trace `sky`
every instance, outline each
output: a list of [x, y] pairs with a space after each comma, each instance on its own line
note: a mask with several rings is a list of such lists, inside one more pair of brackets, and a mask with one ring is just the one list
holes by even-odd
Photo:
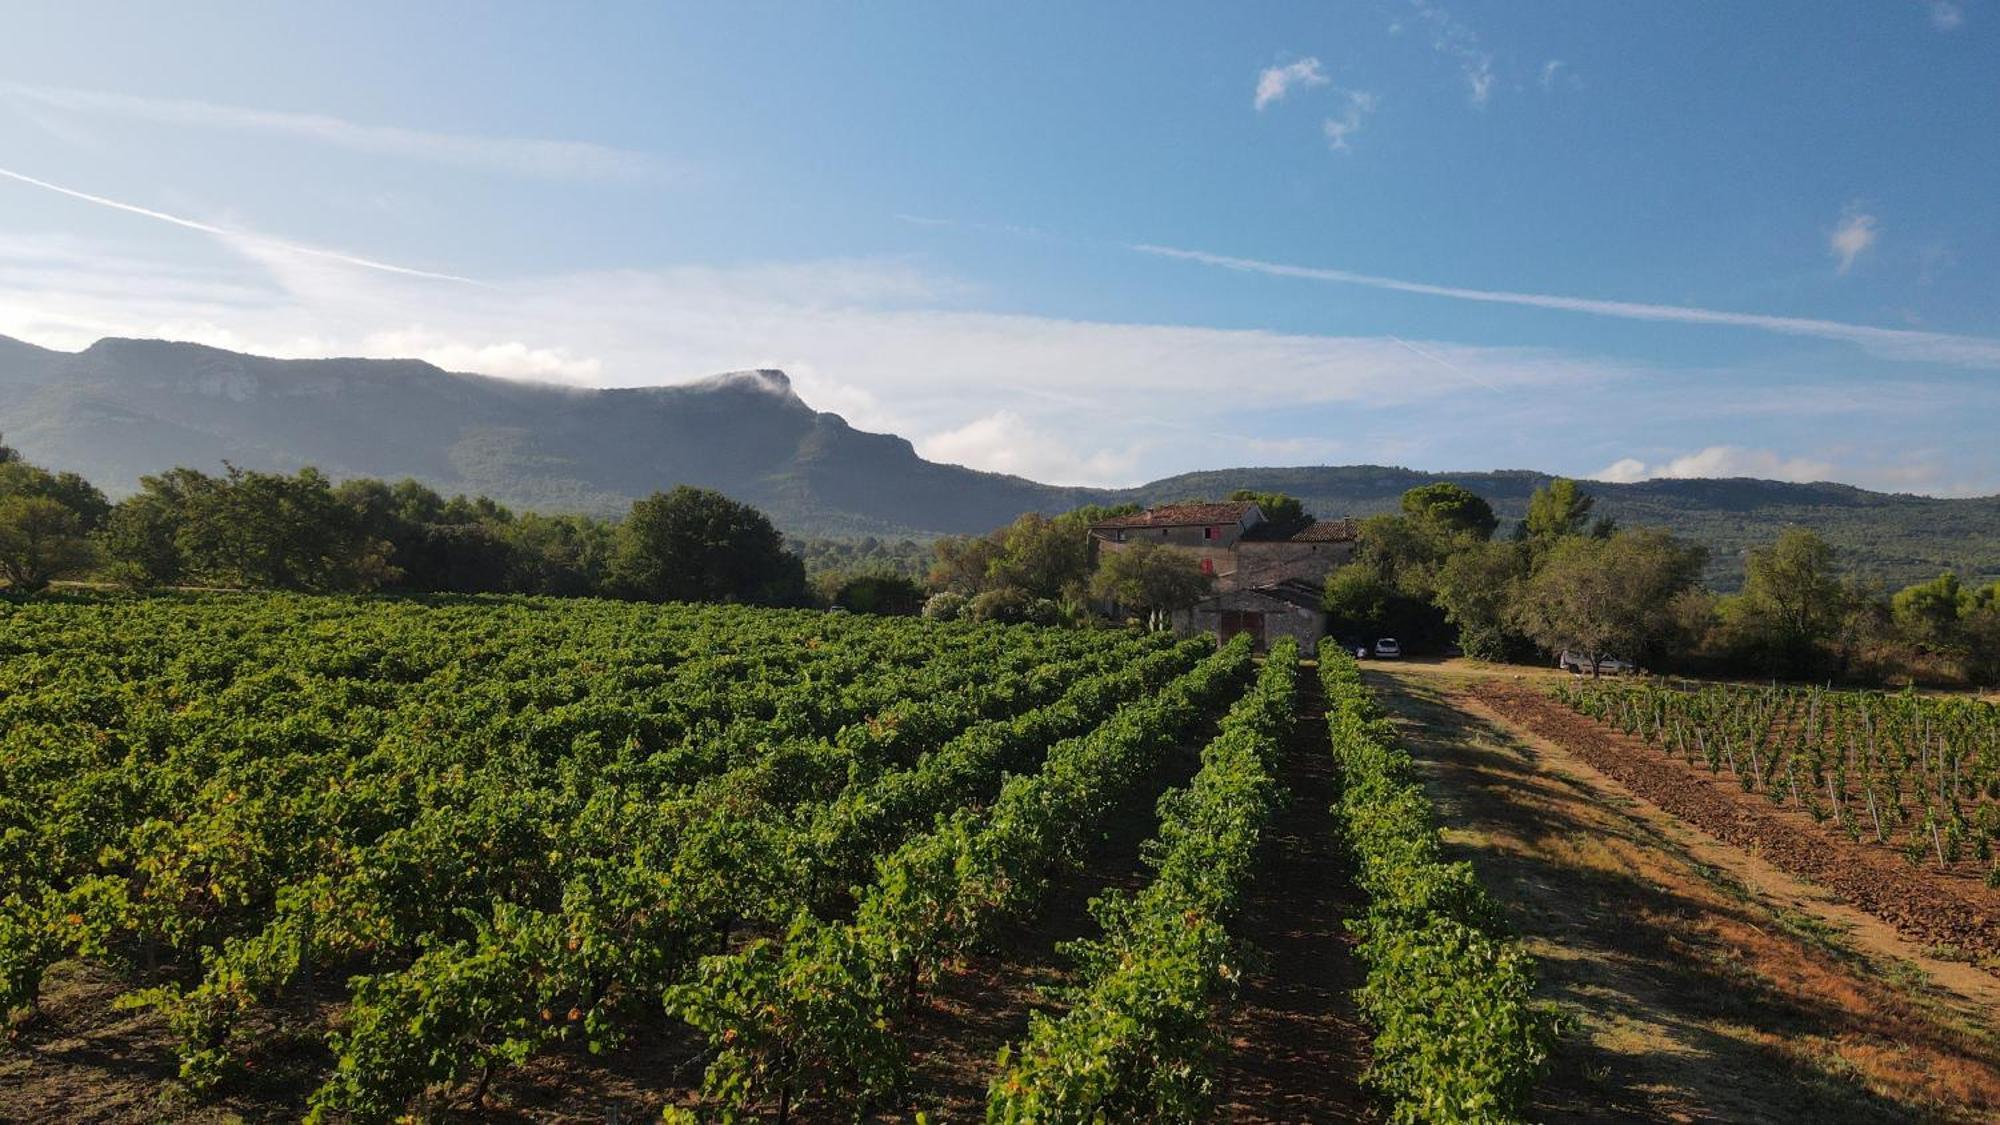
[[109, 335], [175, 338], [275, 356], [417, 356], [451, 369], [596, 387], [677, 383], [736, 368], [782, 367], [804, 399], [865, 429], [902, 433], [927, 457], [1063, 483], [1130, 484], [1201, 467], [1375, 463], [1435, 470], [1527, 468], [1616, 481], [1677, 476], [1757, 476], [1948, 496], [2000, 494], [2000, 8], [1990, 0], [1621, 4], [1384, 0], [1301, 4], [919, 3], [162, 5], [14, 2], [0, 41], [0, 333], [69, 350]]

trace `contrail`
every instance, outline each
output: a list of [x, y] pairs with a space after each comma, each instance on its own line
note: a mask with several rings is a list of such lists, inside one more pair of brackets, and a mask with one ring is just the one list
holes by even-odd
[[1500, 387], [1446, 360], [1442, 357], [1419, 347], [1395, 335], [1388, 335], [1388, 339], [1422, 357], [1428, 359], [1457, 373], [1471, 381], [1497, 393], [1504, 393]]
[[217, 236], [246, 240], [270, 246], [292, 253], [330, 260], [345, 264], [405, 276], [483, 286], [487, 284], [472, 278], [405, 267], [370, 259], [293, 243], [245, 231], [234, 230], [69, 188], [0, 167], [0, 176], [93, 204]]
[[1854, 343], [1900, 358], [1984, 368], [2000, 368], [2000, 339], [1877, 327], [1819, 319], [1742, 313], [1696, 307], [1620, 301], [1558, 295], [1487, 290], [1431, 284], [1341, 270], [1275, 263], [1152, 244], [1133, 244], [1128, 249], [1143, 253], [1262, 275], [1358, 285], [1377, 289], [1481, 302], [1517, 305], [1645, 321], [1722, 325]]

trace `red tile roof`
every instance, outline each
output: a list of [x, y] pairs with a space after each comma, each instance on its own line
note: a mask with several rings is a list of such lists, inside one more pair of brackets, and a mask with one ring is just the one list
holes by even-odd
[[1358, 526], [1352, 518], [1338, 520], [1321, 520], [1290, 536], [1287, 541], [1296, 542], [1348, 542], [1358, 539]]
[[1245, 541], [1268, 543], [1319, 543], [1350, 542], [1358, 539], [1358, 525], [1350, 519], [1317, 522], [1307, 527], [1288, 534], [1271, 524], [1260, 524], [1250, 529], [1244, 537]]
[[1250, 502], [1218, 502], [1177, 504], [1161, 506], [1138, 514], [1111, 518], [1091, 525], [1095, 529], [1165, 528], [1169, 527], [1218, 525], [1240, 523], [1244, 515], [1257, 506]]

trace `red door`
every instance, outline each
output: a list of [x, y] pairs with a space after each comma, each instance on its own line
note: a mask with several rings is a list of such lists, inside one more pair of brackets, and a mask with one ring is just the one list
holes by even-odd
[[1225, 642], [1241, 632], [1251, 634], [1255, 648], [1263, 650], [1265, 642], [1264, 632], [1265, 616], [1262, 612], [1225, 610], [1220, 612], [1218, 623], [1218, 639]]

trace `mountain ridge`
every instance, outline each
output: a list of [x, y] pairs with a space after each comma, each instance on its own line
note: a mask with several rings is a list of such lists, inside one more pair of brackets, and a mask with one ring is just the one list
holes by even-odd
[[[82, 473], [115, 496], [136, 489], [139, 477], [180, 464], [213, 471], [225, 460], [248, 468], [289, 471], [312, 463], [334, 476], [414, 477], [446, 492], [482, 493], [516, 507], [616, 515], [639, 496], [680, 483], [713, 487], [762, 508], [794, 535], [924, 537], [989, 530], [1025, 511], [1058, 511], [1088, 503], [1156, 502], [1247, 489], [1291, 492], [1324, 517], [1392, 511], [1403, 490], [1436, 480], [1454, 481], [1486, 496], [1505, 519], [1519, 518], [1532, 491], [1554, 477], [1539, 471], [1430, 472], [1387, 466], [1246, 467], [1185, 472], [1129, 488], [1063, 486], [924, 460], [906, 438], [864, 431], [801, 400], [782, 370], [729, 371], [680, 385], [592, 389], [455, 372], [415, 359], [272, 359], [192, 343], [108, 337], [72, 354], [0, 336], [0, 433], [33, 461]], [[1846, 552], [1862, 572], [1900, 583], [1954, 568], [1972, 577], [2000, 574], [2000, 496], [1953, 500], [1876, 492], [1837, 482], [1791, 483], [1741, 477], [1589, 484], [1602, 512], [1629, 524], [1660, 525], [1708, 544], [1717, 558], [1711, 574], [1725, 586], [1740, 572], [1740, 553], [1791, 523], [1815, 528]]]

